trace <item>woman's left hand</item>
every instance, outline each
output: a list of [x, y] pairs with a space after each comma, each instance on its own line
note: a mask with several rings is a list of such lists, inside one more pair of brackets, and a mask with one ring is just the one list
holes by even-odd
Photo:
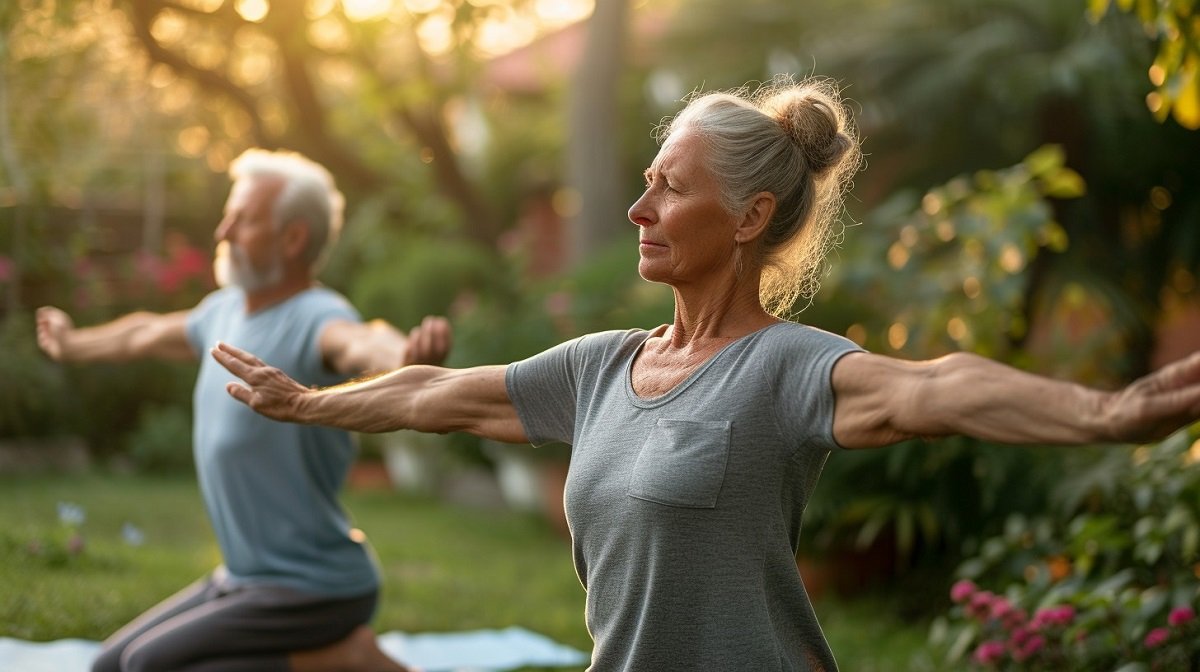
[[1111, 395], [1104, 409], [1112, 441], [1142, 443], [1160, 440], [1200, 418], [1200, 351], [1135, 381], [1125, 388]]

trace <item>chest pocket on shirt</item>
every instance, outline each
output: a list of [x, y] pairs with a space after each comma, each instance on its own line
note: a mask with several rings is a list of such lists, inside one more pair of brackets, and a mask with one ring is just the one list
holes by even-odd
[[659, 419], [647, 438], [636, 460], [628, 490], [629, 496], [667, 505], [694, 508], [714, 508], [724, 479], [730, 445], [731, 421], [702, 421]]

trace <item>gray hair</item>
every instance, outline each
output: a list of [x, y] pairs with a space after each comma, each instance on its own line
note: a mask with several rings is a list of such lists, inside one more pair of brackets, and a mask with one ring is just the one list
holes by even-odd
[[298, 219], [304, 220], [309, 230], [308, 244], [303, 257], [315, 271], [323, 261], [325, 253], [337, 239], [343, 223], [344, 197], [337, 188], [331, 174], [322, 166], [298, 153], [286, 151], [270, 151], [254, 148], [244, 152], [231, 163], [228, 172], [233, 181], [263, 177], [280, 179], [284, 183], [273, 204], [272, 211], [275, 227], [282, 227], [285, 223]]
[[659, 128], [659, 142], [686, 128], [698, 132], [707, 145], [708, 167], [722, 185], [720, 199], [728, 213], [740, 215], [747, 211], [755, 194], [766, 191], [776, 196], [776, 210], [756, 250], [763, 267], [759, 299], [765, 309], [778, 316], [788, 313], [798, 297], [811, 298], [818, 290], [823, 259], [840, 238], [841, 227], [836, 227], [844, 210], [843, 197], [863, 160], [852, 118], [834, 81], [814, 77], [795, 82], [790, 76], [779, 76], [753, 90], [745, 87], [727, 92], [698, 93], [690, 97], [686, 108]]

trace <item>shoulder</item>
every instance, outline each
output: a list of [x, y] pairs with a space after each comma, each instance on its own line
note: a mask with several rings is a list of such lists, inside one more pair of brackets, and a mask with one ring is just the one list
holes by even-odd
[[598, 371], [614, 362], [623, 360], [625, 355], [634, 351], [645, 339], [649, 332], [634, 329], [630, 330], [616, 330], [588, 333], [560, 343], [537, 354], [509, 365], [510, 377], [517, 376], [518, 370], [522, 376], [553, 372], [575, 378], [589, 371]]
[[862, 347], [846, 337], [812, 326], [791, 322], [781, 322], [766, 328], [760, 333], [762, 342], [766, 347], [791, 355], [803, 352], [815, 355], [824, 354], [842, 354], [850, 352], [862, 351]]
[[352, 305], [348, 299], [341, 293], [333, 289], [323, 286], [315, 286], [301, 293], [300, 298], [305, 301], [313, 305], [337, 307], [352, 309]]
[[206, 295], [197, 305], [187, 312], [189, 323], [195, 322], [211, 314], [220, 314], [235, 310], [244, 304], [244, 295], [240, 289], [230, 286], [215, 290]]
[[304, 291], [296, 297], [298, 308], [307, 313], [319, 319], [340, 319], [352, 322], [360, 322], [361, 318], [357, 310], [344, 295], [327, 287], [319, 286]]
[[584, 334], [563, 342], [547, 351], [567, 351], [571, 353], [590, 355], [611, 353], [640, 346], [650, 333], [640, 329], [630, 329], [628, 330], [609, 330]]
[[212, 306], [225, 306], [244, 301], [244, 294], [239, 288], [232, 286], [219, 288], [209, 293], [197, 304], [196, 309]]

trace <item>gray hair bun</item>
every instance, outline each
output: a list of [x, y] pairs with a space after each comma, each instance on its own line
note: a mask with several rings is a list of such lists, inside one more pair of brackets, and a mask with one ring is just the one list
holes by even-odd
[[855, 141], [843, 132], [847, 117], [847, 113], [826, 90], [831, 85], [818, 80], [805, 83], [797, 87], [779, 92], [763, 103], [764, 112], [772, 116], [790, 138], [800, 148], [809, 168], [817, 178], [822, 177], [839, 164], [855, 146]]

